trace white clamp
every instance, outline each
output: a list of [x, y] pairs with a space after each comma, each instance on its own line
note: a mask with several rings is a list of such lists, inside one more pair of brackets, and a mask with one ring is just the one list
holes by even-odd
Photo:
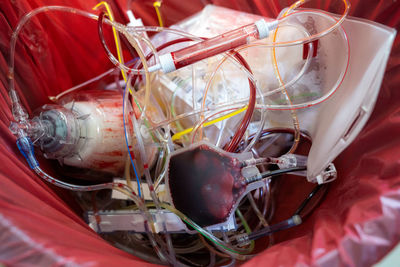
[[337, 176], [337, 172], [335, 167], [333, 163], [330, 163], [324, 171], [320, 174], [315, 177], [316, 182], [319, 184], [325, 184], [333, 181], [336, 180]]

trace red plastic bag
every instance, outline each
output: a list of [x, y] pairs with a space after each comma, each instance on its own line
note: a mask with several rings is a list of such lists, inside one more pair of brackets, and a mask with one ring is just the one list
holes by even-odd
[[[332, 185], [323, 203], [303, 225], [280, 234], [275, 240], [280, 242], [249, 261], [245, 265], [297, 266], [304, 265], [339, 266], [345, 265], [366, 266], [376, 262], [400, 241], [400, 139], [400, 110], [398, 106], [400, 94], [396, 87], [400, 82], [400, 38], [397, 36], [391, 55], [375, 110], [367, 125], [357, 139], [335, 161], [339, 177]], [[12, 117], [9, 108], [10, 102], [7, 93], [7, 68], [10, 35], [21, 17], [34, 8], [45, 5], [67, 5], [90, 11], [97, 1], [32, 1], [0, 2], [0, 47], [1, 51], [0, 118], [1, 135], [0, 144], [0, 262], [13, 266], [46, 265], [87, 266], [118, 266], [147, 265], [143, 261], [111, 246], [94, 233], [77, 214], [79, 210], [68, 192], [50, 186], [35, 176], [31, 171], [17, 149], [14, 137], [8, 129]], [[17, 45], [16, 66], [16, 88], [28, 111], [48, 102], [48, 96], [55, 95], [112, 67], [104, 53], [98, 39], [95, 22], [68, 14], [54, 12], [39, 16], [26, 26]], [[392, 1], [364, 1], [352, 1], [351, 15], [376, 21], [395, 28], [400, 28], [400, 4]], [[212, 3], [269, 17], [276, 17], [280, 10], [288, 5], [287, 1], [219, 1]], [[167, 26], [200, 10], [205, 1], [182, 1], [170, 0], [164, 1], [162, 10]], [[298, 204], [309, 189], [299, 180], [291, 179], [281, 195], [291, 195], [277, 208], [281, 210], [288, 210]], [[158, 21], [151, 1], [132, 1], [132, 7], [137, 17], [141, 17], [146, 25], [156, 25]], [[123, 12], [127, 2], [113, 3], [113, 9], [118, 21], [127, 22]], [[331, 1], [313, 1], [314, 7], [324, 8]], [[41, 163], [51, 173], [51, 168], [44, 159]]]

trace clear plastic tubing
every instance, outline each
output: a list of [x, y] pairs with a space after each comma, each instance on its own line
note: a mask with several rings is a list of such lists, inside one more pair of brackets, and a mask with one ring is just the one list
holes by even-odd
[[202, 60], [236, 48], [240, 46], [245, 45], [264, 38], [268, 37], [270, 31], [276, 28], [278, 24], [277, 20], [268, 23], [262, 19], [252, 24], [247, 25], [206, 40], [173, 52], [160, 56], [160, 67], [164, 73], [167, 73]]
[[[206, 58], [228, 51], [255, 41], [263, 39], [269, 36], [269, 32], [277, 28], [278, 24], [286, 20], [289, 16], [293, 16], [297, 12], [293, 12], [287, 16], [271, 22], [267, 22], [262, 19], [256, 22], [228, 32], [176, 51], [160, 56], [160, 65], [151, 69], [152, 72], [160, 68], [166, 74], [175, 70], [194, 63]], [[342, 17], [338, 20], [330, 27], [308, 38], [279, 43], [273, 43], [270, 45], [274, 47], [281, 46], [294, 45], [312, 41], [321, 37], [337, 28], [344, 20], [348, 13], [350, 5], [347, 0], [343, 0], [345, 8]], [[308, 1], [301, 1], [298, 3], [303, 3]]]

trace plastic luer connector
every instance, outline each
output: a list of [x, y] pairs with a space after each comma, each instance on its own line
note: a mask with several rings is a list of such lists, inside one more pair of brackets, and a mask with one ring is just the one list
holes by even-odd
[[217, 36], [173, 52], [165, 54], [160, 56], [160, 65], [164, 73], [167, 73], [202, 60], [236, 48], [250, 43], [267, 37], [269, 36], [269, 32], [277, 27], [278, 21], [274, 21], [269, 23], [262, 19], [252, 24], [249, 24], [240, 28], [227, 32]]

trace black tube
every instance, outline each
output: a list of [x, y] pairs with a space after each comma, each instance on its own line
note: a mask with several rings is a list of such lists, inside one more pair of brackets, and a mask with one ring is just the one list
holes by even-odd
[[294, 215], [294, 216], [288, 219], [270, 226], [264, 228], [256, 232], [254, 232], [248, 235], [248, 239], [249, 241], [258, 239], [265, 236], [270, 235], [278, 231], [285, 230], [292, 227], [299, 225], [302, 221], [300, 216], [296, 215]]
[[[295, 214], [295, 215], [299, 215], [303, 219], [310, 214], [312, 210], [317, 206], [324, 195], [328, 186], [324, 184], [322, 184], [314, 187], [314, 188], [310, 193], [307, 198], [303, 201], [296, 211]], [[313, 205], [310, 206], [310, 210], [304, 214], [302, 214], [305, 209], [309, 204], [311, 200], [316, 197], [316, 194], [322, 189], [324, 190], [321, 194], [320, 198], [314, 200]]]
[[246, 179], [246, 184], [249, 184], [254, 182], [259, 181], [263, 179], [280, 175], [292, 172], [301, 171], [303, 171], [307, 169], [305, 166], [299, 166], [301, 167], [297, 167], [282, 169], [274, 170], [276, 171], [265, 172], [260, 175], [257, 175]]

